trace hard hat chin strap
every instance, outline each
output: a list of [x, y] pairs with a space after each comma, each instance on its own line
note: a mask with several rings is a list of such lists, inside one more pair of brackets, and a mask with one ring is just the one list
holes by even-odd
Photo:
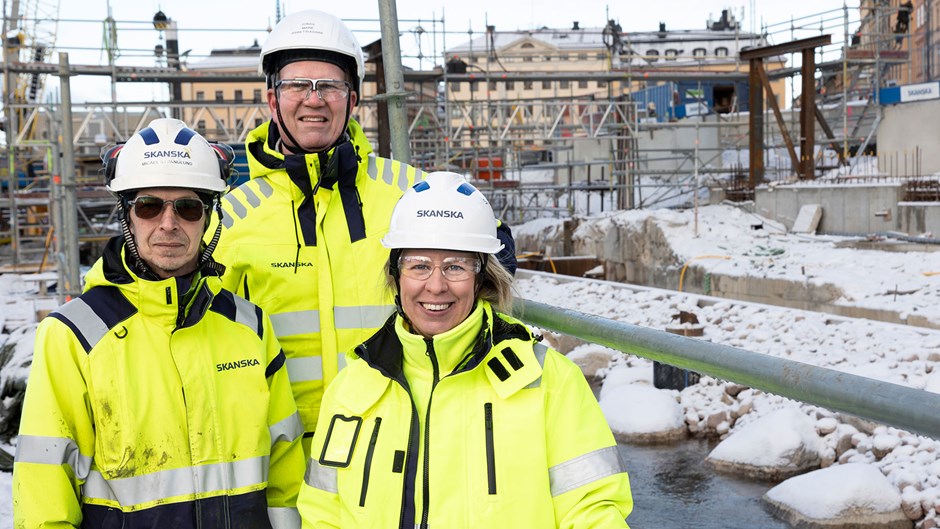
[[[203, 251], [199, 259], [200, 269], [208, 269], [213, 271], [220, 276], [224, 274], [226, 266], [213, 260], [212, 256], [221, 235], [223, 214], [220, 200], [215, 199], [215, 210], [218, 216], [219, 220], [212, 238]], [[209, 220], [207, 217], [207, 228]]]
[[130, 229], [130, 224], [128, 219], [130, 208], [126, 197], [121, 197], [121, 204], [122, 213], [121, 218], [121, 229], [127, 253], [129, 260], [128, 264], [139, 277], [149, 280], [158, 280], [159, 278], [143, 260], [140, 255], [134, 236]]

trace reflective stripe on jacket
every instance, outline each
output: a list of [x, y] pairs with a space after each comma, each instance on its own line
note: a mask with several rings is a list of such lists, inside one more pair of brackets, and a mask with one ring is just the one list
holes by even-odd
[[177, 291], [178, 280], [144, 281], [125, 268], [118, 238], [114, 240], [86, 277], [86, 292], [53, 312], [39, 325], [20, 427], [13, 483], [14, 525], [19, 528], [66, 526], [101, 529], [228, 527], [233, 528], [299, 528], [296, 499], [303, 470], [302, 427], [289, 387], [284, 358], [267, 318], [257, 306], [222, 289], [218, 277], [198, 277], [188, 292]]
[[428, 341], [405, 330], [399, 316], [390, 318], [385, 326], [351, 355], [348, 366], [326, 390], [318, 428], [298, 504], [305, 528], [437, 528], [460, 529], [505, 527], [602, 529], [627, 527], [625, 519], [633, 507], [629, 481], [615, 442], [591, 390], [578, 367], [557, 352], [541, 345], [519, 321], [493, 312], [488, 303], [481, 301], [468, 319], [450, 331]]
[[[393, 300], [386, 294], [384, 267], [389, 252], [379, 242], [388, 229], [391, 212], [402, 193], [416, 181], [423, 180], [425, 173], [405, 164], [375, 156], [359, 125], [351, 119], [349, 129], [352, 144], [343, 154], [355, 170], [335, 183], [321, 180], [321, 160], [317, 155], [285, 156], [274, 149], [268, 122], [251, 132], [246, 142], [251, 179], [226, 195], [222, 200], [224, 229], [214, 257], [226, 266], [223, 285], [260, 306], [269, 314], [288, 360], [287, 366], [299, 411], [308, 433], [314, 431], [323, 389], [343, 366], [344, 354], [373, 334], [394, 310]], [[342, 196], [343, 185], [354, 185], [353, 195]]]

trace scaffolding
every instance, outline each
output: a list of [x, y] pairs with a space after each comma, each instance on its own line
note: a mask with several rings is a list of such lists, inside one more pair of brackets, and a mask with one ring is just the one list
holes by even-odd
[[[679, 105], [669, 96], [683, 86], [701, 87], [713, 83], [743, 83], [747, 81], [746, 62], [737, 57], [676, 57], [677, 62], [699, 60], [698, 69], [657, 68], [628, 38], [607, 50], [609, 61], [630, 59], [604, 71], [460, 72], [443, 65], [430, 70], [405, 70], [403, 78], [410, 95], [406, 102], [412, 163], [425, 169], [450, 169], [468, 174], [491, 199], [500, 216], [516, 224], [543, 216], [564, 216], [621, 209], [688, 205], [707, 186], [719, 187], [744, 200], [753, 196], [753, 183], [747, 182], [749, 119], [737, 94], [721, 102], [701, 100], [698, 105]], [[52, 224], [42, 216], [42, 202], [55, 204], [56, 193], [51, 176], [74, 170], [78, 194], [79, 236], [86, 242], [99, 241], [116, 233], [113, 202], [103, 188], [98, 156], [104, 144], [123, 141], [155, 117], [186, 115], [192, 123], [207, 122], [199, 132], [214, 140], [241, 146], [256, 121], [270, 119], [266, 103], [226, 101], [121, 102], [113, 99], [109, 101], [72, 104], [66, 113], [60, 103], [9, 102], [6, 110], [22, 116], [16, 130], [7, 130], [8, 151], [17, 161], [29, 159], [36, 167], [26, 178], [13, 177], [25, 171], [9, 171], [4, 177], [6, 200], [0, 202], [0, 236], [11, 242], [11, 251], [0, 258], [17, 263], [32, 262], [46, 250], [48, 232], [29, 233], [27, 221], [14, 226], [28, 204], [40, 223]], [[873, 140], [878, 118], [867, 111], [878, 86], [877, 73], [904, 63], [896, 52], [888, 65], [878, 51], [871, 60], [850, 52], [860, 46], [897, 46], [897, 32], [888, 40], [864, 33], [868, 26], [856, 11], [847, 7], [765, 27], [760, 36], [767, 45], [832, 33], [832, 42], [815, 50], [816, 82], [797, 84], [801, 57], [790, 56], [788, 66], [768, 72], [770, 82], [790, 83], [784, 101], [792, 103], [805, 86], [815, 87], [817, 108], [827, 123], [842, 123], [841, 130], [818, 141], [830, 147], [814, 152], [816, 171], [837, 169], [839, 154], [850, 153]], [[256, 73], [195, 73], [157, 66], [119, 66], [112, 63], [107, 66], [73, 65], [70, 74], [110, 76], [112, 83], [138, 81], [171, 83], [261, 81]], [[588, 82], [606, 89], [583, 95], [558, 95], [533, 99], [504, 99], [491, 92], [492, 83]], [[765, 180], [790, 180], [799, 172], [786, 152], [784, 135], [764, 118]], [[362, 99], [354, 114], [373, 141], [380, 135], [379, 97]], [[67, 118], [71, 123], [75, 167], [58, 167], [60, 138]], [[435, 49], [445, 49], [448, 33], [442, 20], [419, 23], [420, 33], [433, 39]], [[4, 67], [9, 74], [53, 73], [58, 65], [8, 62]], [[488, 89], [483, 97], [459, 100], [450, 88], [475, 82]], [[793, 104], [779, 118], [790, 127], [801, 126]], [[897, 17], [897, 8], [875, 7], [868, 16]], [[712, 60], [736, 65], [724, 72], [712, 72], [706, 67]], [[368, 71], [365, 83], [375, 83], [375, 74]], [[401, 30], [405, 36], [419, 33], [415, 28]]]

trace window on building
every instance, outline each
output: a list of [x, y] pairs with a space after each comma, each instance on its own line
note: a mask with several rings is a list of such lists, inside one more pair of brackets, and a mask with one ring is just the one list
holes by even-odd
[[548, 54], [550, 55], [545, 55], [543, 58], [544, 62], [551, 62], [553, 58], [552, 55]]
[[659, 50], [652, 49], [647, 51], [647, 58], [648, 62], [653, 63], [658, 61], [659, 54]]
[[255, 125], [255, 129], [263, 124], [265, 120], [262, 118], [255, 118], [254, 127]]
[[707, 53], [705, 48], [695, 48], [693, 51], [693, 57], [697, 59], [704, 59]]
[[506, 85], [505, 83], [506, 89], [507, 91], [512, 90], [514, 90], [514, 81], [506, 81]]
[[470, 81], [469, 83], [471, 92], [477, 92], [480, 84], [479, 82]]
[[719, 47], [715, 49], [715, 55], [719, 57], [727, 57], [729, 53], [729, 51], [727, 47]]
[[204, 91], [197, 91], [196, 94], [196, 99], [197, 101], [201, 101], [205, 100], [205, 95]]
[[580, 53], [578, 56], [578, 60], [583, 61], [587, 61], [588, 59], [588, 54], [586, 53]]
[[235, 124], [236, 131], [240, 131], [243, 127], [243, 120], [241, 119], [236, 119], [236, 126]]
[[215, 101], [219, 102], [224, 101], [224, 97], [223, 92], [222, 90], [216, 90], [215, 93]]
[[596, 59], [599, 60], [606, 60], [607, 56], [605, 53], [597, 53], [596, 55]]
[[199, 120], [196, 125], [197, 132], [201, 133], [199, 134], [204, 134], [206, 129], [206, 122], [203, 120]]
[[578, 88], [584, 89], [588, 88], [588, 81], [586, 80], [579, 80], [578, 83]]
[[547, 80], [542, 80], [541, 85], [542, 89], [549, 90], [552, 88], [552, 82]]
[[533, 62], [533, 57], [531, 56], [524, 56], [523, 58], [523, 62]]
[[665, 60], [670, 61], [675, 61], [677, 58], [679, 51], [680, 50], [674, 49], [667, 49], [665, 52]]
[[456, 93], [461, 91], [461, 83], [458, 81], [452, 81], [451, 84], [451, 92]]
[[524, 81], [523, 84], [523, 89], [526, 90], [532, 90], [533, 88], [533, 82], [531, 81]]
[[562, 80], [559, 84], [560, 89], [569, 89], [570, 87], [570, 81], [566, 80]]
[[606, 80], [600, 80], [596, 82], [597, 89], [598, 88], [606, 88], [608, 83], [607, 82]]
[[253, 92], [253, 102], [256, 103], [260, 103], [261, 101], [262, 94], [262, 90], [260, 89], [254, 89]]
[[243, 91], [241, 90], [235, 90], [234, 93], [234, 99], [236, 103], [241, 103], [243, 100]]
[[489, 81], [488, 84], [488, 90], [491, 91], [496, 91], [497, 89], [497, 83], [494, 81]]

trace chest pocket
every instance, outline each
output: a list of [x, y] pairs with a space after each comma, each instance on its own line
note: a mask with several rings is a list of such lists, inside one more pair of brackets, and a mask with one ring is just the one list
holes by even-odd
[[320, 465], [342, 468], [348, 467], [351, 463], [353, 454], [363, 421], [361, 416], [346, 417], [341, 415], [334, 415], [330, 422], [319, 459]]

